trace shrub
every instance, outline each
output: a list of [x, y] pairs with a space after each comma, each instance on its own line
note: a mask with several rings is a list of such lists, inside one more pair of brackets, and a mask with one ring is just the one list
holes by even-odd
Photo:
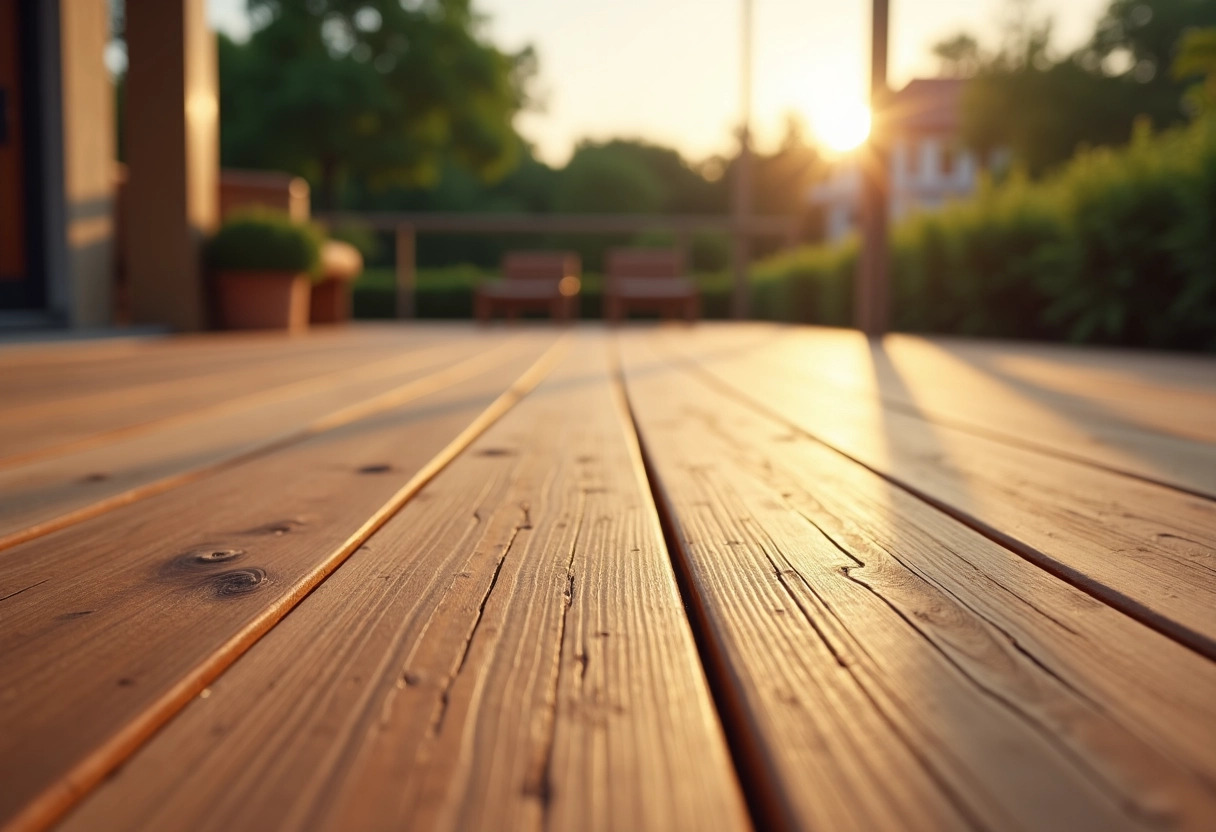
[[[1053, 178], [1035, 183], [1015, 174], [999, 185], [985, 185], [975, 198], [900, 222], [893, 231], [891, 251], [892, 309], [896, 329], [1000, 337], [1064, 338], [1068, 340], [1153, 347], [1216, 350], [1216, 116], [1184, 128], [1154, 137], [1141, 128], [1128, 148], [1084, 151]], [[846, 324], [857, 257], [856, 240], [841, 245], [806, 247], [757, 263], [752, 271], [754, 310], [761, 317], [835, 325]]]
[[1071, 268], [1057, 281], [1045, 287], [1053, 302], [1047, 312], [1049, 319], [1062, 325], [1072, 340], [1132, 344], [1155, 347], [1216, 348], [1216, 221], [1216, 126], [1210, 121], [1154, 138], [1142, 128], [1125, 151], [1096, 150], [1081, 154], [1063, 173], [1058, 184], [1065, 200], [1071, 241]]
[[[479, 282], [493, 278], [493, 274], [466, 265], [452, 267], [425, 269], [418, 271], [415, 292], [415, 310], [418, 318], [458, 319], [471, 317], [473, 313], [473, 292]], [[395, 302], [396, 296], [395, 279], [391, 269], [368, 269], [354, 285], [352, 303], [354, 318], [393, 318], [396, 314]], [[703, 318], [728, 318], [731, 289], [730, 278], [725, 272], [693, 275], [701, 290]], [[602, 275], [584, 273], [580, 293], [580, 318], [594, 321], [602, 317]]]
[[316, 227], [291, 220], [286, 214], [264, 210], [244, 211], [229, 218], [208, 242], [205, 249], [205, 259], [210, 268], [217, 271], [234, 270], [303, 272], [315, 277], [319, 275], [322, 234]]
[[795, 322], [810, 322], [828, 325], [847, 325], [851, 319], [853, 278], [857, 267], [859, 249], [856, 239], [834, 247], [806, 247], [779, 254], [756, 265], [751, 274], [751, 307], [753, 316], [764, 319]]

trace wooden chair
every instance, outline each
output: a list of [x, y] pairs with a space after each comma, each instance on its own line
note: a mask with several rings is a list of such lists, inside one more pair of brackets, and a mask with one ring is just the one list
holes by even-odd
[[620, 322], [632, 310], [658, 311], [663, 316], [682, 316], [691, 323], [699, 317], [700, 299], [698, 287], [686, 276], [683, 255], [676, 249], [619, 248], [609, 251], [607, 258], [604, 302], [606, 318], [612, 322]]
[[509, 320], [513, 320], [519, 312], [538, 309], [547, 311], [555, 321], [572, 321], [577, 315], [581, 268], [579, 257], [572, 252], [510, 252], [503, 258], [503, 277], [501, 281], [483, 284], [477, 288], [475, 295], [475, 311], [477, 319], [484, 323], [488, 322], [496, 310], [501, 309]]

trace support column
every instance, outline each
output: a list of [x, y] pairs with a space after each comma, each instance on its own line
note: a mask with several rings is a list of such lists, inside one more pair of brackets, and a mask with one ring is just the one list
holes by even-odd
[[132, 321], [164, 324], [176, 330], [197, 330], [207, 326], [204, 275], [201, 259], [201, 242], [217, 226], [219, 165], [216, 43], [205, 17], [205, 0], [127, 0], [125, 12], [128, 60], [125, 126], [125, 148], [129, 171], [124, 220]]
[[888, 242], [889, 200], [889, 157], [888, 138], [884, 135], [887, 92], [888, 20], [889, 0], [873, 0], [870, 107], [872, 112], [872, 129], [869, 141], [862, 149], [862, 193], [861, 202], [862, 244], [855, 294], [855, 325], [869, 336], [882, 335], [888, 330], [890, 317]]
[[113, 88], [104, 64], [104, 51], [109, 35], [109, 7], [106, 0], [71, 0], [60, 5], [60, 45], [62, 60], [62, 136], [66, 250], [69, 290], [66, 311], [69, 323], [75, 327], [108, 326], [113, 322], [114, 262], [114, 204], [115, 170]]
[[752, 211], [752, 154], [750, 142], [752, 50], [752, 0], [743, 0], [741, 34], [742, 38], [740, 150], [734, 173], [732, 209], [732, 261], [733, 283], [731, 303], [731, 318], [738, 320], [746, 319], [749, 315], [750, 290], [749, 275], [751, 240], [749, 222]]

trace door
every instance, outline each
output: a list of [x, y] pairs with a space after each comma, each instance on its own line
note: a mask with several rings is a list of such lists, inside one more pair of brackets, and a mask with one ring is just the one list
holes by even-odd
[[0, 0], [0, 283], [26, 280], [27, 264], [24, 207], [24, 178], [21, 72], [19, 25], [16, 0]]

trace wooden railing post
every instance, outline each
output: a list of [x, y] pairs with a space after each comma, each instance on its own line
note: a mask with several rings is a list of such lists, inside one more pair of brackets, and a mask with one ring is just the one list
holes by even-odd
[[889, 164], [884, 120], [887, 95], [887, 71], [889, 0], [873, 0], [871, 71], [871, 92], [872, 130], [868, 145], [863, 149], [861, 210], [862, 242], [855, 293], [855, 325], [869, 336], [881, 336], [889, 327], [890, 314], [888, 246], [889, 198]]
[[398, 319], [411, 319], [415, 317], [416, 252], [415, 230], [412, 225], [403, 223], [396, 226], [396, 314]]
[[749, 314], [749, 274], [751, 243], [749, 231], [737, 226], [732, 236], [732, 271], [733, 275], [731, 303], [731, 317], [736, 320], [746, 319]]

